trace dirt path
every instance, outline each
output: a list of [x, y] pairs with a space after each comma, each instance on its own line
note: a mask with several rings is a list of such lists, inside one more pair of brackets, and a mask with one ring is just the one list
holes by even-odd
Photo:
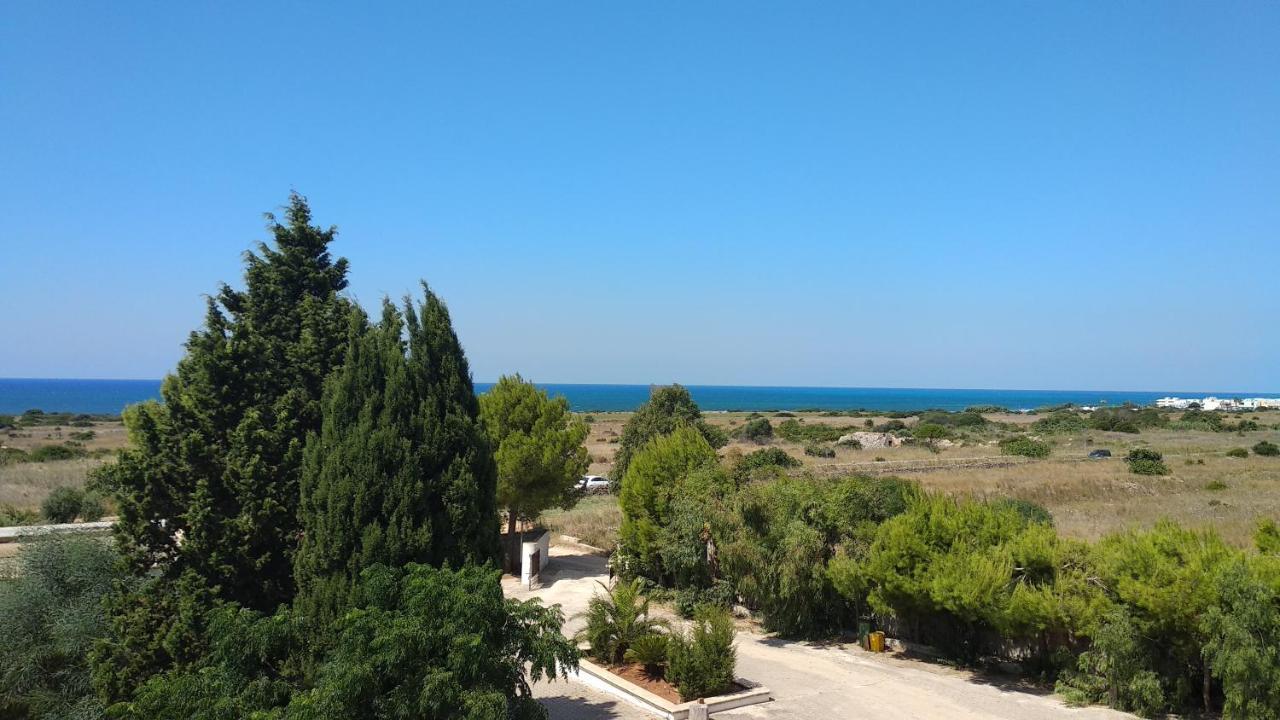
[[[722, 720], [761, 718], [773, 720], [812, 720], [816, 718], [952, 720], [1116, 720], [1133, 716], [1102, 708], [1069, 708], [1051, 694], [1034, 692], [1011, 682], [998, 682], [942, 667], [888, 655], [873, 655], [854, 647], [785, 641], [749, 631], [738, 634], [738, 673], [771, 688], [775, 701], [715, 715]], [[520, 587], [512, 578], [503, 579], [508, 596], [524, 599], [539, 597], [547, 604], [560, 603], [568, 618], [584, 609], [592, 593], [607, 579], [604, 559], [579, 546], [559, 545], [551, 547], [552, 563], [541, 587], [531, 591]], [[551, 711], [552, 720], [587, 720], [593, 718], [637, 718], [637, 711], [621, 703], [613, 703], [575, 682], [538, 685], [536, 692]], [[565, 633], [573, 633], [581, 623], [572, 619], [566, 622]]]

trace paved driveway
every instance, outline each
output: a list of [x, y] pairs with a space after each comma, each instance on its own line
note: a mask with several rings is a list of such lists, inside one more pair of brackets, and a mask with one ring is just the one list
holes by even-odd
[[[872, 655], [855, 646], [784, 641], [754, 632], [738, 632], [738, 674], [770, 687], [775, 701], [714, 715], [719, 720], [769, 719], [774, 720], [815, 720], [819, 718], [953, 720], [1133, 720], [1131, 715], [1097, 707], [1071, 709], [1051, 694], [1032, 691], [1015, 683], [985, 678], [943, 667], [887, 655]], [[538, 597], [548, 604], [559, 603], [569, 617], [583, 610], [599, 583], [607, 579], [604, 559], [579, 546], [561, 545], [551, 547], [552, 565], [544, 575], [542, 586], [531, 591], [520, 587], [513, 578], [503, 579], [507, 595], [523, 599]], [[597, 718], [646, 719], [642, 711], [575, 681], [535, 685], [535, 692], [549, 709], [552, 720], [593, 720]], [[582, 623], [569, 619], [564, 627], [567, 634], [574, 632]]]

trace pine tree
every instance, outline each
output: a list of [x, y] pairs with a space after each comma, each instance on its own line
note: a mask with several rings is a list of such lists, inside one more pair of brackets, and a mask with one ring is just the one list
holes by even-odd
[[322, 430], [306, 445], [301, 504], [303, 539], [295, 564], [299, 592], [297, 607], [315, 626], [324, 627], [352, 605], [361, 571], [378, 563], [396, 567], [411, 563], [459, 566], [467, 562], [484, 563], [498, 559], [495, 463], [484, 430], [466, 360], [444, 304], [424, 285], [425, 300], [416, 307], [407, 297], [401, 311], [387, 300], [377, 326], [353, 319], [347, 361], [325, 386]]
[[107, 698], [121, 699], [150, 674], [200, 655], [204, 619], [210, 606], [228, 600], [256, 610], [273, 610], [293, 597], [292, 553], [297, 546], [299, 478], [305, 437], [320, 428], [320, 400], [324, 379], [344, 358], [351, 302], [341, 294], [346, 286], [347, 262], [328, 253], [337, 230], [313, 226], [306, 199], [294, 193], [282, 223], [267, 215], [275, 247], [259, 244], [257, 253], [245, 253], [245, 289], [237, 290], [225, 285], [208, 301], [204, 327], [190, 334], [183, 359], [161, 387], [163, 403], [146, 403], [125, 413], [132, 444], [98, 479], [114, 495], [120, 516], [115, 535], [131, 575], [147, 582], [126, 584], [114, 597], [112, 638], [95, 654], [95, 680]]
[[551, 398], [546, 392], [518, 375], [502, 377], [480, 400], [481, 416], [494, 451], [498, 472], [497, 501], [507, 516], [507, 563], [513, 569], [518, 562], [519, 538], [516, 531], [517, 520], [533, 520], [550, 507], [572, 507], [578, 497], [577, 486], [590, 461], [584, 443], [589, 427], [571, 413], [567, 399], [562, 396]]

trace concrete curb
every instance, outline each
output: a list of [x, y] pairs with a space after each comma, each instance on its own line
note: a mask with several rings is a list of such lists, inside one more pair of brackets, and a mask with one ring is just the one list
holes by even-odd
[[[670, 720], [688, 720], [691, 710], [698, 702], [673, 703], [610, 672], [606, 669], [586, 659], [581, 659], [575, 677], [586, 685], [613, 695], [651, 714]], [[735, 682], [746, 689], [738, 692], [704, 699], [703, 703], [710, 714], [771, 701], [772, 697], [768, 688], [741, 678], [736, 678]]]

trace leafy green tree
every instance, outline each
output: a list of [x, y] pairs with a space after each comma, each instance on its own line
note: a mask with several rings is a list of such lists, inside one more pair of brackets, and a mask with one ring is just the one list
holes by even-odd
[[1203, 648], [1204, 657], [1214, 676], [1222, 681], [1224, 698], [1222, 716], [1228, 720], [1241, 720], [1257, 718], [1280, 718], [1280, 589], [1264, 582], [1242, 556], [1237, 556], [1223, 568], [1220, 579], [1221, 602], [1208, 610], [1202, 621], [1205, 631], [1211, 639]]
[[508, 562], [515, 562], [520, 547], [515, 525], [519, 519], [534, 520], [545, 510], [554, 507], [570, 508], [577, 501], [576, 485], [589, 466], [589, 458], [584, 443], [588, 430], [587, 424], [573, 416], [564, 397], [550, 398], [545, 391], [516, 375], [502, 377], [480, 400], [480, 414], [495, 454], [498, 471], [497, 502], [506, 511], [508, 539], [511, 545]]
[[109, 545], [92, 538], [51, 536], [23, 545], [18, 557], [19, 571], [16, 579], [0, 582], [0, 717], [20, 719], [102, 718], [103, 708], [93, 691], [87, 655], [94, 643], [106, 633], [107, 621], [102, 602], [118, 577], [116, 566], [118, 558]]
[[342, 615], [350, 603], [362, 570], [376, 564], [398, 567], [407, 563], [447, 564], [482, 563], [497, 560], [496, 470], [466, 361], [443, 302], [424, 285], [424, 300], [415, 306], [407, 297], [401, 310], [385, 300], [381, 320], [372, 327], [354, 313], [346, 362], [330, 379], [324, 391], [322, 428], [307, 444], [301, 489], [302, 542], [297, 554], [298, 611], [321, 626]]
[[124, 415], [131, 442], [116, 463], [106, 466], [97, 481], [114, 496], [118, 511], [116, 539], [132, 576], [150, 579], [113, 597], [112, 637], [95, 654], [95, 678], [106, 697], [124, 699], [150, 674], [202, 654], [204, 619], [213, 603], [230, 601], [253, 609], [270, 610], [294, 597], [292, 557], [300, 527], [297, 516], [301, 462], [306, 436], [320, 429], [322, 381], [343, 359], [352, 304], [345, 296], [347, 262], [328, 253], [336, 231], [313, 226], [306, 199], [292, 194], [283, 223], [268, 215], [274, 248], [260, 243], [257, 253], [245, 254], [244, 290], [224, 286], [208, 301], [204, 326], [190, 334], [184, 357], [162, 386], [163, 403], [150, 402], [129, 408]]
[[847, 477], [834, 480], [805, 477], [782, 477], [771, 482], [749, 484], [736, 496], [736, 525], [721, 532], [723, 563], [744, 601], [762, 613], [765, 626], [786, 636], [813, 637], [828, 635], [850, 625], [866, 597], [860, 566], [881, 522], [904, 511], [915, 486], [896, 478]]
[[660, 580], [663, 574], [658, 553], [661, 535], [669, 520], [672, 504], [681, 481], [696, 471], [715, 465], [717, 461], [716, 453], [695, 426], [683, 426], [671, 433], [654, 438], [636, 454], [623, 478], [619, 502], [622, 512], [622, 521], [619, 534], [619, 550], [627, 565], [627, 572]]
[[437, 718], [441, 720], [546, 720], [546, 711], [531, 697], [529, 680], [553, 679], [578, 665], [578, 651], [558, 632], [564, 618], [558, 607], [545, 608], [537, 601], [521, 602], [504, 598], [497, 570], [468, 566], [457, 571], [413, 564], [397, 569], [376, 565], [364, 570], [352, 609], [335, 624], [335, 639], [310, 680], [297, 673], [296, 650], [307, 632], [287, 609], [267, 618], [255, 612], [224, 608], [214, 613], [214, 648], [197, 666], [156, 676], [140, 690], [135, 701], [118, 708], [117, 716], [125, 718], [189, 718], [193, 720], [236, 720], [243, 718], [287, 720]]
[[648, 401], [640, 406], [624, 426], [614, 461], [612, 479], [615, 486], [619, 486], [628, 469], [633, 456], [654, 438], [671, 433], [681, 426], [693, 426], [713, 449], [726, 445], [727, 439], [723, 432], [703, 420], [700, 410], [687, 389], [679, 384], [654, 388]]
[[326, 720], [330, 718], [439, 718], [443, 720], [546, 720], [547, 712], [532, 696], [526, 676], [534, 682], [577, 667], [578, 650], [559, 633], [564, 619], [558, 607], [545, 608], [536, 600], [521, 602], [504, 598], [497, 571], [471, 567], [455, 571], [412, 564], [401, 570], [377, 567], [367, 570], [362, 585], [362, 603], [341, 621], [338, 642], [320, 670], [315, 688], [292, 699], [287, 716], [290, 720]]

